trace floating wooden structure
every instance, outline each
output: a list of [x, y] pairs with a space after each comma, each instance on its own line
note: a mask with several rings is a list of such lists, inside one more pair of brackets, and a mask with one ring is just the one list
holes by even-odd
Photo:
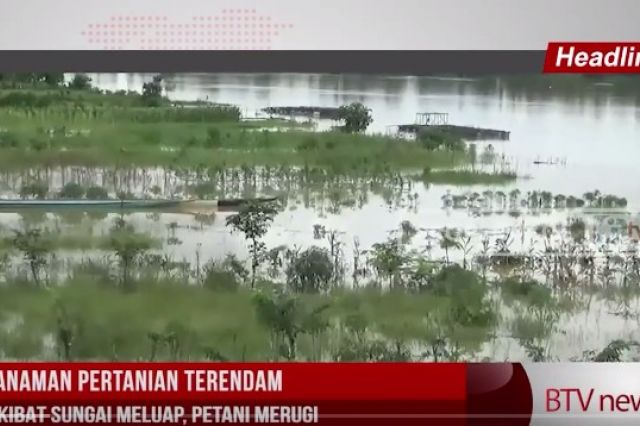
[[543, 159], [538, 159], [540, 158], [533, 160], [533, 164], [536, 165], [558, 165], [565, 166], [567, 162], [566, 158], [550, 158], [545, 160]]
[[324, 107], [302, 106], [283, 106], [281, 107], [267, 107], [262, 109], [262, 111], [270, 115], [287, 116], [310, 117], [324, 119], [338, 120], [338, 108], [334, 107]]
[[429, 125], [448, 125], [448, 119], [449, 113], [430, 112], [425, 113], [416, 113], [416, 120], [415, 124], [418, 125], [428, 126]]
[[417, 134], [423, 130], [432, 129], [436, 129], [459, 137], [462, 139], [470, 141], [495, 140], [509, 140], [510, 132], [508, 131], [467, 126], [454, 125], [448, 123], [449, 117], [449, 113], [431, 112], [417, 113], [415, 123], [411, 124], [403, 124], [394, 126], [399, 133]]

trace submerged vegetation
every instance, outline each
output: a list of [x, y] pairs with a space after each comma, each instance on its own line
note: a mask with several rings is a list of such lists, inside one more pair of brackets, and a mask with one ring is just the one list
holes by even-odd
[[[495, 237], [453, 228], [442, 228], [434, 235], [406, 221], [384, 241], [354, 251], [350, 259], [340, 233], [319, 224], [313, 228], [316, 244], [304, 249], [293, 246], [269, 247], [263, 240], [278, 209], [275, 205], [249, 204], [227, 218], [226, 225], [243, 233], [249, 245], [247, 261], [230, 254], [222, 260], [181, 259], [171, 256], [171, 247], [182, 244], [176, 233], [177, 225], [168, 224], [166, 238], [153, 241], [124, 217], [114, 217], [112, 225], [93, 238], [52, 233], [48, 228], [24, 223], [20, 228], [5, 230], [4, 258], [0, 272], [0, 312], [12, 326], [4, 329], [1, 349], [7, 358], [29, 359], [210, 360], [348, 360], [352, 361], [485, 360], [494, 345], [513, 341], [524, 354], [511, 356], [539, 361], [553, 359], [552, 341], [567, 325], [564, 319], [594, 302], [593, 295], [624, 317], [638, 315], [632, 300], [639, 294], [638, 245], [626, 246], [624, 257], [614, 258], [604, 246], [593, 245], [600, 236], [576, 220], [562, 228], [541, 226], [536, 229], [537, 241], [519, 249], [515, 247], [516, 236], [507, 233]], [[602, 350], [573, 354], [593, 360], [627, 359], [637, 347], [629, 338]], [[94, 253], [66, 256], [53, 250], [94, 248]], [[58, 339], [65, 332], [74, 335], [70, 341]]]
[[582, 197], [573, 195], [555, 194], [549, 191], [543, 191], [535, 190], [524, 193], [517, 189], [513, 189], [507, 193], [503, 191], [496, 191], [486, 190], [481, 193], [468, 191], [461, 194], [454, 194], [448, 193], [442, 196], [443, 205], [445, 208], [489, 211], [493, 209], [499, 211], [509, 210], [511, 212], [518, 212], [522, 209], [527, 209], [533, 211], [555, 211], [567, 209], [583, 209], [594, 212], [607, 210], [607, 209], [624, 211], [628, 203], [626, 198], [608, 194], [603, 194], [598, 190], [591, 191], [584, 193]]
[[[361, 133], [373, 122], [370, 109], [358, 102], [337, 108], [337, 117], [344, 125], [332, 131], [311, 132], [302, 125], [293, 121], [263, 120], [244, 121], [238, 107], [231, 105], [207, 103], [184, 106], [165, 97], [162, 76], [144, 84], [141, 92], [107, 92], [92, 88], [87, 78], [77, 74], [69, 83], [44, 84], [45, 78], [34, 75], [30, 77], [4, 76], [4, 88], [0, 90], [0, 165], [5, 169], [16, 169], [38, 165], [51, 167], [69, 165], [82, 166], [145, 167], [209, 167], [220, 168], [246, 166], [297, 167], [316, 167], [336, 173], [371, 175], [387, 170], [446, 169], [466, 164], [470, 160], [463, 141], [439, 131], [437, 135], [422, 135], [417, 142], [402, 141], [394, 137]], [[437, 181], [487, 179], [485, 174], [459, 176], [463, 173], [453, 170], [433, 178]]]
[[473, 170], [432, 170], [426, 167], [419, 179], [426, 183], [441, 184], [448, 184], [461, 186], [472, 185], [503, 185], [514, 181], [517, 177], [515, 173], [506, 171], [492, 173]]
[[[595, 190], [575, 196], [500, 187], [518, 182], [516, 172], [498, 159], [491, 144], [483, 151], [443, 131], [424, 131], [413, 140], [365, 133], [372, 122], [371, 110], [359, 102], [318, 111], [341, 124], [325, 132], [289, 119], [246, 119], [238, 106], [205, 102], [174, 102], [166, 96], [165, 80], [160, 76], [144, 83], [139, 92], [109, 92], [97, 89], [86, 75], [78, 74], [68, 81], [58, 74], [0, 75], [0, 191], [9, 198], [38, 199], [196, 198], [201, 199], [278, 197], [278, 204], [244, 202], [236, 211], [177, 215], [165, 212], [0, 212], [0, 356], [6, 359], [55, 360], [191, 360], [220, 361], [281, 360], [338, 361], [587, 360], [607, 362], [638, 358], [635, 334], [622, 330], [598, 336], [598, 346], [592, 340], [568, 341], [577, 316], [607, 312], [624, 326], [639, 318], [640, 276], [639, 243], [625, 234], [625, 224], [598, 224], [595, 217], [584, 217], [581, 208], [625, 210], [627, 199]], [[537, 219], [530, 224], [511, 221], [503, 228], [487, 229], [439, 220], [464, 208], [480, 219], [488, 212], [519, 217], [525, 210]], [[332, 216], [373, 205], [372, 215], [391, 210], [395, 222], [380, 230], [354, 219], [336, 222]], [[477, 186], [454, 196], [446, 186], [430, 198], [431, 185]], [[544, 209], [568, 214], [555, 222], [534, 215]], [[300, 220], [294, 221], [295, 210], [305, 208]], [[286, 113], [286, 108], [272, 108], [271, 114]]]

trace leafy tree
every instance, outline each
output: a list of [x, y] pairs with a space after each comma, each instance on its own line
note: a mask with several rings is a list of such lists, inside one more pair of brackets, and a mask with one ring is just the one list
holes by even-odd
[[370, 108], [368, 108], [361, 103], [356, 103], [340, 106], [337, 113], [338, 119], [344, 121], [344, 130], [351, 133], [366, 131], [367, 128], [373, 121]]
[[333, 264], [330, 254], [326, 249], [315, 247], [311, 247], [296, 256], [290, 263], [287, 269], [287, 283], [290, 288], [297, 292], [301, 292], [316, 293], [327, 289], [331, 280], [334, 271]]
[[226, 221], [226, 225], [231, 227], [235, 230], [243, 233], [246, 239], [250, 241], [249, 248], [252, 258], [251, 268], [252, 272], [251, 284], [253, 289], [255, 285], [256, 272], [266, 251], [266, 246], [261, 240], [267, 232], [271, 223], [278, 211], [275, 204], [271, 203], [250, 202], [243, 205], [238, 213], [228, 217]]
[[586, 225], [583, 220], [578, 218], [579, 219], [572, 219], [568, 227], [571, 237], [577, 242], [581, 242], [585, 239], [586, 231]]
[[127, 224], [123, 219], [118, 219], [111, 232], [110, 239], [110, 247], [115, 253], [119, 260], [121, 271], [121, 280], [123, 287], [127, 288], [130, 284], [130, 270], [143, 253], [147, 251], [151, 246], [150, 241], [143, 235], [137, 234], [132, 226]]
[[49, 240], [45, 238], [40, 229], [33, 229], [22, 231], [16, 231], [12, 242], [13, 246], [23, 253], [24, 258], [29, 265], [34, 282], [38, 285], [41, 283], [40, 276], [41, 268], [47, 264], [47, 260], [46, 256], [51, 252], [51, 245]]
[[470, 326], [483, 327], [492, 324], [495, 319], [495, 313], [490, 304], [486, 300], [487, 288], [481, 281], [476, 273], [465, 269], [454, 263], [453, 265], [444, 267], [438, 274], [433, 277], [431, 284], [431, 289], [435, 295], [450, 298], [452, 302], [451, 309], [449, 313], [449, 317], [452, 324], [459, 324], [465, 326]]
[[373, 245], [371, 263], [379, 275], [388, 278], [390, 287], [400, 279], [400, 273], [403, 266], [405, 266], [409, 259], [405, 253], [404, 246], [398, 239], [392, 238], [383, 243], [377, 243]]
[[80, 73], [74, 75], [73, 79], [69, 82], [68, 87], [75, 90], [87, 90], [91, 88], [91, 78], [84, 74]]
[[56, 87], [62, 85], [64, 82], [64, 74], [62, 73], [41, 73], [39, 76], [39, 80], [50, 86], [54, 86]]
[[142, 95], [142, 101], [145, 106], [156, 107], [162, 105], [162, 94], [163, 90], [162, 85], [162, 76], [158, 75], [153, 77], [153, 79], [151, 82], [147, 82], [143, 84]]

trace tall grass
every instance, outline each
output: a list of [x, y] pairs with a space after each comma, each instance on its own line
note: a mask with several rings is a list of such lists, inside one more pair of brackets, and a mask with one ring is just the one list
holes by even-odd
[[517, 175], [512, 172], [487, 172], [467, 170], [424, 170], [420, 178], [423, 182], [437, 184], [446, 184], [462, 186], [475, 185], [502, 185], [510, 183], [517, 179]]
[[50, 121], [26, 120], [3, 121], [4, 128], [0, 135], [0, 166], [10, 169], [39, 165], [123, 166], [128, 165], [151, 166], [164, 165], [195, 166], [282, 165], [306, 165], [330, 168], [337, 172], [347, 172], [434, 167], [451, 167], [467, 160], [465, 152], [428, 151], [414, 144], [400, 142], [392, 138], [335, 132], [310, 133], [306, 131], [253, 131], [246, 124], [189, 122], [181, 123], [177, 122], [137, 123], [120, 121], [115, 123], [100, 121], [92, 123], [87, 120], [73, 125], [51, 128]]
[[108, 93], [97, 90], [72, 90], [60, 88], [52, 89], [0, 90], [0, 167], [13, 169], [33, 165], [80, 165], [87, 166], [108, 165], [127, 166], [175, 165], [189, 168], [200, 165], [217, 166], [258, 165], [306, 165], [330, 168], [337, 172], [367, 171], [400, 168], [449, 167], [467, 160], [465, 152], [431, 151], [414, 143], [404, 143], [392, 138], [378, 135], [349, 134], [336, 131], [315, 133], [292, 129], [290, 123], [277, 122], [277, 128], [285, 127], [287, 131], [261, 131], [257, 126], [272, 126], [274, 121], [248, 123], [240, 121], [240, 111], [235, 105], [195, 104], [171, 106], [167, 99], [159, 107], [145, 107], [139, 94], [127, 92]]
[[[67, 328], [74, 336], [71, 353], [74, 360], [172, 360], [204, 360], [214, 350], [232, 360], [267, 360], [272, 356], [269, 328], [256, 316], [255, 293], [245, 289], [234, 291], [218, 291], [173, 281], [150, 282], [138, 281], [134, 292], [124, 292], [114, 286], [97, 283], [95, 279], [79, 277], [54, 288], [44, 289], [18, 283], [10, 283], [0, 287], [0, 311], [3, 322], [14, 324], [1, 330], [0, 349], [6, 359], [60, 359], [57, 335], [61, 327]], [[297, 299], [297, 308], [301, 315], [327, 303], [330, 309], [324, 315], [330, 326], [318, 339], [327, 356], [340, 338], [354, 326], [357, 317], [365, 329], [394, 341], [400, 340], [405, 343], [426, 338], [424, 322], [428, 315], [444, 320], [451, 304], [449, 299], [429, 294], [419, 295], [366, 289], [362, 290], [342, 290], [320, 295], [304, 295]], [[299, 345], [299, 359], [313, 359], [311, 336], [300, 336]], [[463, 342], [469, 351], [477, 350], [487, 335], [467, 332], [474, 337]], [[178, 343], [177, 349], [167, 342], [171, 335]], [[153, 349], [155, 336], [161, 336], [161, 342]]]

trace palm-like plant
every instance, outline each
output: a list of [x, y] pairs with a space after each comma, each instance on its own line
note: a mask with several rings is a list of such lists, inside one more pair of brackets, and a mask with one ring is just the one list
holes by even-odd
[[449, 228], [445, 227], [437, 231], [440, 238], [440, 248], [444, 249], [445, 253], [445, 258], [447, 266], [449, 263], [449, 249], [460, 249], [461, 247], [458, 235], [459, 235], [458, 231], [454, 228]]

